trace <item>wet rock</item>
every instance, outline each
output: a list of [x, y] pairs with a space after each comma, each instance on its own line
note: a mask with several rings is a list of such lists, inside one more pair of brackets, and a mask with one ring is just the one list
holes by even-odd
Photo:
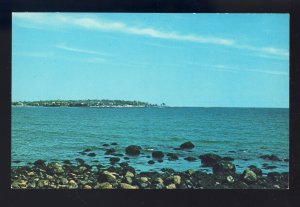
[[170, 161], [178, 160], [178, 156], [174, 153], [167, 153], [168, 159]]
[[90, 153], [88, 154], [87, 155], [87, 156], [94, 157], [97, 155], [94, 153]]
[[110, 155], [115, 153], [115, 149], [111, 148], [109, 150], [108, 148], [104, 154], [106, 155]]
[[129, 185], [131, 184], [124, 183], [120, 183], [120, 188], [123, 189], [137, 189], [137, 187], [135, 186]]
[[148, 163], [149, 164], [151, 165], [155, 163], [155, 161], [151, 160], [149, 160]]
[[135, 176], [132, 172], [128, 171], [127, 171], [125, 175], [125, 177], [129, 177], [133, 178]]
[[227, 161], [234, 161], [234, 158], [230, 157], [223, 157], [222, 160]]
[[196, 158], [192, 157], [188, 157], [184, 158], [184, 159], [190, 162], [193, 161], [198, 160]]
[[89, 148], [88, 148], [83, 151], [84, 152], [88, 152], [93, 151]]
[[166, 186], [166, 189], [176, 189], [176, 185], [174, 184], [170, 184]]
[[51, 174], [60, 174], [64, 173], [64, 170], [62, 165], [56, 162], [52, 162], [48, 164], [47, 167], [47, 172]]
[[277, 166], [273, 166], [269, 165], [271, 166], [266, 166], [265, 169], [273, 169], [277, 168]]
[[160, 159], [164, 157], [164, 153], [161, 151], [153, 151], [152, 153], [152, 157], [156, 159]]
[[162, 168], [161, 171], [166, 173], [171, 174], [176, 173], [174, 172], [176, 171], [171, 168]]
[[84, 160], [80, 158], [76, 158], [75, 160], [80, 164], [84, 164], [85, 161]]
[[211, 153], [207, 153], [207, 154], [200, 155], [199, 158], [200, 158], [203, 165], [207, 166], [211, 166], [211, 167], [217, 163], [217, 162], [221, 161], [221, 157], [219, 155]]
[[258, 176], [262, 176], [262, 171], [259, 167], [258, 169], [255, 165], [250, 165], [248, 168], [252, 171]]
[[108, 183], [110, 182], [105, 182], [103, 183], [97, 183], [94, 188], [97, 189], [112, 189], [113, 188], [112, 184]]
[[164, 182], [162, 178], [158, 177], [157, 176], [154, 180], [155, 183], [159, 184], [164, 185]]
[[146, 177], [141, 177], [140, 180], [143, 184], [144, 183], [148, 182], [148, 178]]
[[11, 162], [15, 163], [21, 163], [21, 161], [19, 160], [16, 160]]
[[234, 178], [230, 175], [226, 177], [226, 181], [229, 183], [234, 183], [235, 179], [234, 181]]
[[139, 146], [133, 145], [131, 145], [127, 147], [126, 148], [125, 150], [126, 154], [131, 155], [135, 156], [133, 155], [139, 155], [140, 153], [141, 147]]
[[264, 155], [260, 156], [260, 158], [273, 161], [280, 161], [280, 160], [276, 155], [272, 154], [270, 155]]
[[172, 183], [176, 185], [180, 185], [181, 181], [181, 177], [178, 175], [173, 175], [175, 176], [171, 176], [167, 178], [166, 179], [164, 183], [167, 185], [171, 184]]
[[101, 145], [105, 147], [109, 146], [109, 144], [104, 143], [106, 144]]
[[213, 168], [213, 173], [216, 174], [234, 174], [236, 169], [234, 164], [230, 162], [226, 161], [220, 161], [214, 165]]
[[45, 168], [46, 166], [45, 161], [43, 160], [38, 160], [34, 162], [34, 166], [38, 167], [39, 168]]
[[103, 172], [99, 174], [97, 180], [99, 180], [97, 181], [101, 183], [105, 182], [114, 183], [117, 181], [116, 177], [113, 173], [106, 171]]
[[123, 157], [124, 155], [120, 153], [116, 154], [116, 153], [111, 154], [114, 156]]
[[128, 166], [130, 165], [126, 162], [123, 162], [119, 164], [121, 168], [122, 167], [123, 168]]
[[129, 160], [131, 158], [127, 157], [122, 158], [125, 160]]
[[120, 161], [120, 158], [114, 157], [113, 157], [109, 159], [110, 163], [114, 164], [115, 163]]
[[33, 172], [28, 172], [27, 175], [30, 176], [34, 176], [36, 174]]
[[19, 183], [19, 182], [20, 181], [16, 180], [12, 182], [11, 187], [13, 188], [17, 188], [15, 189], [20, 188]]
[[130, 166], [125, 166], [127, 167], [123, 167], [122, 171], [125, 173], [128, 171], [133, 172], [131, 173], [135, 174], [135, 169], [134, 168]]
[[284, 162], [289, 162], [289, 159], [284, 159]]
[[190, 149], [194, 148], [194, 144], [192, 142], [188, 141], [189, 142], [186, 142], [180, 145], [180, 149]]
[[61, 178], [60, 181], [61, 184], [65, 185], [69, 183], [68, 179], [64, 178]]
[[69, 160], [64, 160], [63, 163], [69, 165], [71, 164], [71, 161]]
[[37, 185], [38, 188], [47, 188], [49, 184], [49, 181], [47, 180], [38, 180]]
[[84, 184], [83, 189], [91, 189], [93, 188], [89, 185], [85, 185]]
[[70, 180], [68, 186], [70, 189], [77, 189], [78, 188], [78, 184], [73, 180]]
[[110, 144], [112, 145], [119, 145], [115, 142], [114, 142], [112, 143]]
[[162, 163], [164, 161], [162, 159], [158, 159], [157, 162]]
[[244, 180], [248, 183], [252, 183], [257, 181], [257, 176], [252, 170], [248, 169], [247, 169], [243, 172], [242, 176]]
[[181, 148], [174, 148], [174, 150], [181, 150]]

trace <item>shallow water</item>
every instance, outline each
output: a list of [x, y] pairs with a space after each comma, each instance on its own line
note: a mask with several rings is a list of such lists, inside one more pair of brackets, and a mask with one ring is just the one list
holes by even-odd
[[[277, 167], [271, 170], [263, 169], [264, 174], [270, 171], [288, 172], [288, 162], [280, 161], [273, 162], [257, 158], [261, 155], [274, 154], [283, 160], [289, 157], [288, 127], [289, 123], [288, 109], [238, 108], [73, 108], [63, 107], [59, 108], [53, 107], [12, 107], [12, 166], [26, 165], [27, 162], [33, 162], [38, 159], [43, 159], [49, 161], [61, 161], [67, 159], [75, 162], [75, 158], [81, 158], [91, 164], [109, 164], [105, 149], [101, 144], [117, 142], [118, 146], [110, 146], [116, 149], [118, 153], [124, 153], [126, 146], [134, 144], [146, 148], [168, 152], [173, 152], [179, 154], [179, 161], [168, 161], [166, 155], [162, 163], [156, 162], [153, 166], [147, 163], [151, 158], [144, 157], [152, 153], [147, 152], [137, 157], [130, 157], [129, 163], [139, 170], [159, 170], [165, 167], [180, 171], [190, 169], [201, 170], [210, 172], [210, 168], [202, 168], [198, 155], [210, 152], [235, 158], [234, 162], [237, 166], [237, 171], [240, 172], [250, 165], [256, 165], [262, 168], [264, 163]], [[195, 145], [194, 149], [186, 151], [173, 150], [186, 141], [192, 141]], [[90, 147], [101, 148], [94, 150], [96, 157], [84, 156], [78, 153]], [[188, 156], [192, 156], [198, 159], [194, 162], [189, 162], [183, 159]], [[20, 159], [20, 163], [13, 162]], [[124, 157], [120, 157], [122, 162]]]

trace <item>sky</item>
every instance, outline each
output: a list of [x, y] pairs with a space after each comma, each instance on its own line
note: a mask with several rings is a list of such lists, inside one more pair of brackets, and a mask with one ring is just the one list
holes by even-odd
[[165, 103], [170, 106], [209, 107], [262, 107], [289, 108], [289, 14], [160, 14], [150, 13], [146, 14], [122, 13], [13, 13], [12, 20], [12, 101], [54, 100], [103, 99], [133, 100], [144, 101], [154, 104]]

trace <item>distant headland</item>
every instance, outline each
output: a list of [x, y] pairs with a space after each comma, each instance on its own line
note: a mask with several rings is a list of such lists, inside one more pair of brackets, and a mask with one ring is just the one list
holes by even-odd
[[167, 107], [165, 103], [159, 104], [161, 105], [155, 104], [151, 104], [146, 102], [138, 101], [115, 100], [109, 100], [105, 99], [99, 100], [93, 100], [87, 99], [89, 100], [54, 100], [32, 101], [22, 101], [12, 102], [12, 106], [32, 106], [53, 107], [86, 107], [107, 108], [124, 108], [141, 107], [139, 108], [146, 107]]

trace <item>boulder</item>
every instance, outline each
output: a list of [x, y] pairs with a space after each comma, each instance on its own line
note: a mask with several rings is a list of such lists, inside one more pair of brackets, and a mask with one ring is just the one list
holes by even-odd
[[192, 142], [188, 141], [189, 142], [186, 142], [180, 145], [180, 149], [190, 149], [194, 148], [194, 144]]
[[94, 188], [97, 189], [112, 189], [113, 188], [112, 184], [111, 184], [108, 182], [104, 182], [102, 183], [97, 183]]
[[213, 173], [216, 174], [234, 174], [236, 169], [234, 164], [230, 162], [226, 161], [220, 161], [216, 163], [213, 167]]
[[155, 163], [153, 160], [149, 160], [148, 163], [149, 164], [151, 165]]
[[141, 147], [136, 145], [131, 145], [127, 147], [126, 148], [125, 150], [126, 154], [131, 155], [135, 156], [133, 155], [139, 155], [140, 153]]
[[83, 151], [84, 152], [90, 152], [91, 150], [92, 149], [88, 148]]
[[230, 175], [226, 177], [226, 181], [229, 183], [234, 183], [235, 179], [234, 181], [234, 178]]
[[230, 157], [223, 157], [222, 160], [227, 161], [234, 161], [234, 158]]
[[101, 145], [105, 147], [109, 146], [109, 144], [104, 143], [106, 144]]
[[257, 176], [252, 170], [248, 169], [247, 169], [243, 172], [242, 176], [245, 181], [245, 182], [250, 183], [256, 182], [257, 180]]
[[64, 173], [64, 170], [62, 165], [56, 162], [52, 162], [48, 164], [47, 167], [47, 172], [50, 174], [60, 174]]
[[174, 184], [170, 184], [166, 186], [166, 189], [176, 189], [176, 185]]
[[120, 161], [120, 158], [116, 157], [112, 157], [108, 160], [111, 161], [109, 162], [113, 164]]
[[121, 183], [120, 186], [121, 189], [137, 189], [137, 187], [135, 186], [133, 186], [129, 184], [125, 183]]
[[69, 160], [64, 160], [63, 163], [69, 165], [71, 164], [71, 161]]
[[178, 156], [174, 153], [167, 153], [168, 159], [169, 161], [178, 160]]
[[250, 165], [252, 166], [247, 167], [252, 171], [258, 176], [262, 176], [262, 170], [261, 169], [256, 167], [255, 165]]
[[167, 185], [171, 184], [172, 183], [176, 185], [180, 185], [181, 181], [181, 177], [178, 175], [173, 175], [175, 176], [171, 176], [167, 178], [166, 179], [164, 183]]
[[117, 180], [114, 174], [110, 172], [106, 171], [103, 172], [99, 174], [97, 179], [98, 181], [98, 182], [102, 183], [104, 182], [115, 183]]
[[38, 160], [34, 162], [34, 166], [41, 168], [47, 167], [46, 166], [45, 161], [43, 160]]
[[270, 155], [264, 155], [260, 156], [260, 158], [273, 161], [280, 161], [280, 160], [276, 155], [272, 154]]
[[80, 158], [76, 158], [75, 160], [80, 164], [84, 164], [84, 160]]
[[94, 153], [90, 153], [88, 154], [87, 155], [87, 156], [94, 157], [97, 155]]
[[114, 142], [112, 143], [110, 144], [112, 145], [119, 145], [115, 142]]
[[152, 157], [156, 159], [160, 159], [164, 157], [164, 153], [161, 151], [153, 151], [152, 153]]
[[199, 158], [200, 158], [203, 165], [207, 166], [211, 166], [211, 167], [217, 163], [217, 162], [221, 161], [221, 157], [219, 155], [211, 153], [207, 153], [207, 154], [200, 155]]
[[106, 155], [110, 155], [114, 153], [115, 153], [115, 149], [111, 148], [109, 150], [108, 148], [104, 154]]
[[193, 161], [198, 160], [194, 157], [188, 157], [184, 158], [184, 159], [190, 162]]

